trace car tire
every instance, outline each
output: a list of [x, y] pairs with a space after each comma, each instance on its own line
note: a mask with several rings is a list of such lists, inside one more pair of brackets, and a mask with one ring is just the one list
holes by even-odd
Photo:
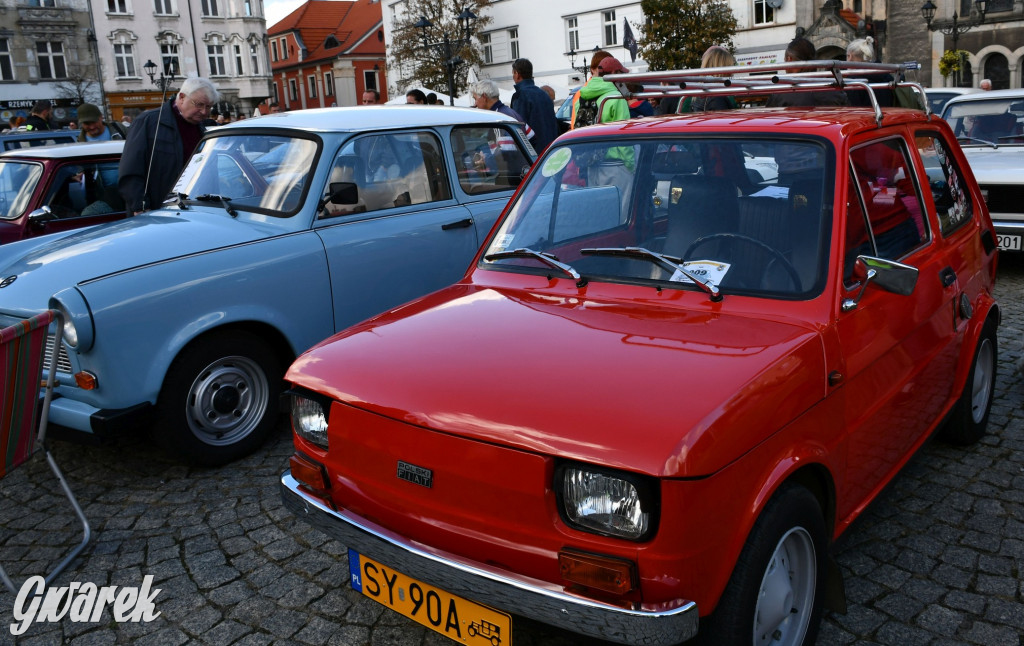
[[978, 340], [966, 382], [960, 397], [939, 433], [940, 439], [954, 445], [965, 446], [976, 443], [983, 437], [986, 431], [994, 394], [995, 378], [998, 354], [997, 336], [993, 322], [989, 321], [984, 326]]
[[812, 493], [805, 488], [794, 484], [784, 484], [767, 504], [756, 522], [738, 559], [732, 575], [714, 613], [703, 623], [698, 640], [702, 644], [756, 645], [770, 643], [774, 646], [814, 645], [821, 619], [826, 568], [827, 534], [821, 506]]
[[263, 444], [275, 427], [278, 417], [283, 374], [281, 362], [265, 341], [250, 333], [235, 331], [214, 333], [198, 339], [186, 347], [173, 363], [166, 378], [158, 403], [157, 439], [166, 448], [188, 463], [200, 466], [220, 466], [251, 453]]

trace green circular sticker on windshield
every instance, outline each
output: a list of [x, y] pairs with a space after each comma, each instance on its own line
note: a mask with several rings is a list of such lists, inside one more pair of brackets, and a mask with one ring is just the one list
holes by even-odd
[[566, 147], [557, 150], [546, 159], [541, 172], [544, 177], [551, 177], [564, 169], [570, 160], [572, 155], [571, 150]]

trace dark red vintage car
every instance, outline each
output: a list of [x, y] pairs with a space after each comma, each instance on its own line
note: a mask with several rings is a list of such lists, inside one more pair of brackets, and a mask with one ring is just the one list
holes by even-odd
[[[344, 331], [302, 355], [290, 369], [295, 454], [281, 484], [284, 501], [300, 517], [350, 547], [351, 586], [397, 611], [467, 645], [481, 643], [482, 631], [508, 645], [513, 613], [620, 644], [673, 644], [701, 634], [709, 644], [814, 644], [823, 608], [843, 609], [842, 576], [829, 548], [935, 430], [954, 443], [973, 443], [985, 433], [994, 386], [999, 308], [993, 297], [998, 249], [983, 197], [946, 122], [924, 111], [875, 108], [751, 108], [627, 121], [575, 130], [559, 138], [533, 167], [467, 275], [457, 284]], [[855, 81], [862, 68], [837, 66], [820, 76], [778, 81], [794, 92], [867, 90]], [[724, 92], [702, 71], [638, 75], [643, 83], [692, 81], [689, 92]], [[771, 92], [771, 81], [738, 78], [728, 92]], [[751, 174], [751, 160], [773, 172]]]
[[62, 144], [14, 149], [0, 154], [0, 244], [40, 235], [88, 226], [126, 217], [124, 206], [117, 189], [118, 167], [124, 141]]

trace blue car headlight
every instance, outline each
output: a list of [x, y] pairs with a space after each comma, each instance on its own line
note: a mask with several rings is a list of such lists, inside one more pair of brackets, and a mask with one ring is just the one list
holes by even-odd
[[90, 309], [83, 295], [75, 288], [67, 288], [55, 294], [49, 299], [49, 308], [59, 310], [65, 319], [64, 328], [64, 339], [67, 345], [81, 353], [87, 352], [92, 346], [94, 342], [94, 328]]

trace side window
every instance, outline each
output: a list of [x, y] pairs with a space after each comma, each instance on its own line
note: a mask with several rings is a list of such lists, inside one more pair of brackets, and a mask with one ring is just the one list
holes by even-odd
[[421, 132], [402, 132], [360, 137], [345, 144], [334, 160], [324, 196], [329, 197], [331, 183], [346, 182], [355, 184], [356, 192], [341, 200], [327, 201], [323, 217], [375, 211], [392, 208], [448, 200], [452, 196], [439, 142], [433, 134]]
[[948, 236], [974, 217], [974, 206], [961, 171], [942, 138], [931, 132], [921, 132], [916, 135], [915, 142], [928, 176], [929, 186], [939, 219], [941, 232], [944, 237]]
[[530, 167], [530, 161], [509, 130], [501, 126], [478, 126], [476, 127], [460, 127], [452, 130], [451, 141], [459, 183], [463, 191], [469, 194], [476, 194], [510, 190], [518, 186], [524, 169]]
[[119, 165], [117, 161], [107, 161], [85, 166], [84, 180], [87, 205], [80, 211], [82, 216], [102, 215], [125, 211], [125, 206], [117, 187], [118, 183], [118, 169]]
[[902, 139], [893, 138], [857, 147], [851, 153], [851, 164], [856, 188], [860, 191], [867, 213], [871, 236], [875, 244], [875, 253], [881, 257], [895, 260], [903, 258], [928, 240], [928, 227], [924, 209], [914, 181], [914, 170], [908, 159]]
[[46, 205], [50, 207], [54, 217], [61, 219], [77, 217], [86, 205], [86, 196], [85, 169], [79, 165], [66, 165], [59, 168], [56, 172], [46, 200]]

